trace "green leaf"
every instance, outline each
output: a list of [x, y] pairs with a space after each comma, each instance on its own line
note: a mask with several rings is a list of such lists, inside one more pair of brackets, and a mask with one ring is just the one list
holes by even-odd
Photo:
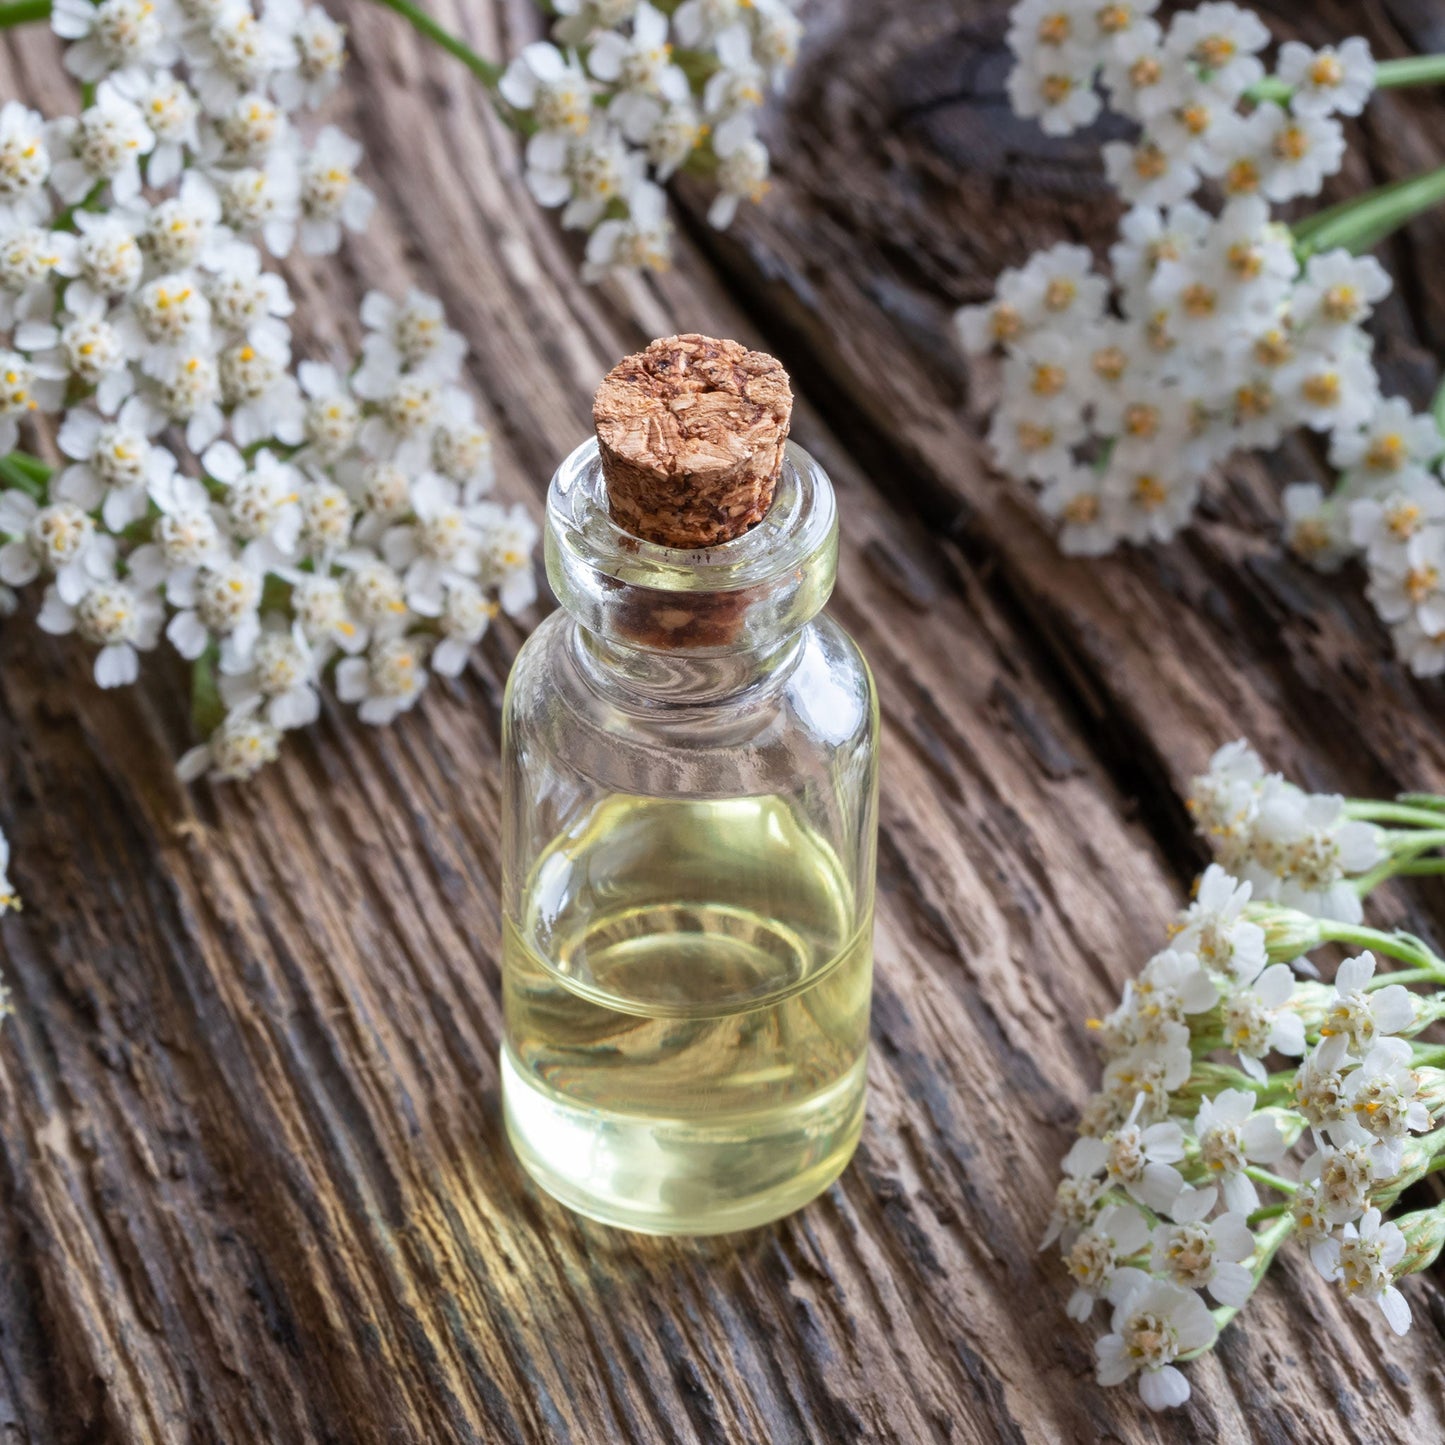
[[0, 4], [0, 29], [22, 24], [49, 19], [51, 11], [51, 0], [11, 0], [11, 3]]
[[218, 650], [213, 644], [192, 663], [191, 713], [193, 732], [198, 741], [203, 741], [211, 736], [224, 720], [227, 711], [220, 694], [216, 673]]

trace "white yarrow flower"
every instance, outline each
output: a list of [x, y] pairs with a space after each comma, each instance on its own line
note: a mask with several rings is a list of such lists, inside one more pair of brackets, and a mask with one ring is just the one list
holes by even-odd
[[1191, 1394], [1188, 1381], [1172, 1362], [1181, 1355], [1208, 1348], [1216, 1336], [1216, 1323], [1198, 1293], [1164, 1280], [1153, 1279], [1141, 1271], [1119, 1271], [1111, 1298], [1114, 1308], [1110, 1332], [1096, 1343], [1098, 1383], [1105, 1386], [1117, 1385], [1139, 1373], [1141, 1399], [1151, 1409], [1158, 1410], [1185, 1403]]
[[1225, 1089], [1211, 1099], [1202, 1100], [1193, 1124], [1199, 1155], [1211, 1180], [1218, 1184], [1226, 1207], [1245, 1216], [1260, 1206], [1254, 1182], [1243, 1172], [1250, 1163], [1274, 1164], [1283, 1154], [1287, 1145], [1272, 1116], [1255, 1112], [1255, 1096], [1246, 1090]]
[[394, 637], [375, 643], [366, 657], [347, 658], [338, 664], [336, 672], [336, 692], [343, 702], [357, 703], [360, 720], [373, 725], [386, 725], [414, 705], [429, 679], [427, 664], [428, 651], [426, 639], [418, 635]]
[[1406, 1242], [1397, 1225], [1382, 1219], [1381, 1210], [1372, 1207], [1364, 1213], [1358, 1222], [1345, 1224], [1339, 1236], [1325, 1243], [1325, 1256], [1331, 1268], [1326, 1277], [1337, 1280], [1349, 1297], [1376, 1302], [1393, 1332], [1398, 1335], [1407, 1334], [1411, 1321], [1409, 1305], [1394, 1283], [1394, 1270], [1405, 1254]]
[[1350, 116], [1360, 114], [1373, 91], [1375, 83], [1375, 64], [1367, 41], [1361, 37], [1351, 37], [1338, 45], [1313, 49], [1297, 41], [1286, 41], [1280, 48], [1276, 73], [1278, 78], [1293, 88], [1289, 106], [1299, 115], [1321, 115], [1333, 112]]

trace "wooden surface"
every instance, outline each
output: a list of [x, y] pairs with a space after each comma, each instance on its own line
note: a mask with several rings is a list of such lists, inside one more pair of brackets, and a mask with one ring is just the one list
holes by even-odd
[[[1066, 1322], [1058, 1263], [1035, 1252], [1074, 1113], [1098, 1069], [1080, 1021], [1104, 1008], [1155, 942], [1200, 856], [1179, 797], [1215, 744], [1243, 732], [1303, 782], [1360, 791], [1445, 786], [1440, 685], [1416, 685], [1395, 665], [1351, 575], [1322, 582], [1276, 554], [1277, 482], [1242, 464], [1200, 528], [1173, 548], [1096, 563], [1062, 562], [1030, 512], [982, 464], [978, 433], [987, 377], [966, 375], [948, 340], [950, 308], [985, 294], [998, 267], [1057, 237], [1101, 238], [1113, 215], [1087, 143], [1048, 143], [1003, 106], [1002, 4], [832, 0], [812, 6], [804, 64], [773, 133], [779, 172], [766, 206], [715, 238], [690, 191], [677, 268], [659, 281], [596, 292], [577, 283], [575, 249], [525, 197], [514, 147], [460, 67], [369, 6], [345, 6], [355, 58], [337, 118], [364, 140], [381, 203], [368, 237], [337, 264], [292, 270], [314, 356], [352, 329], [360, 292], [414, 282], [438, 294], [475, 349], [471, 376], [496, 435], [502, 493], [538, 503], [552, 466], [586, 430], [591, 389], [612, 361], [653, 335], [692, 329], [735, 335], [782, 357], [801, 394], [795, 435], [833, 472], [846, 513], [837, 613], [874, 662], [886, 725], [871, 1115], [855, 1165], [819, 1203], [777, 1227], [711, 1243], [642, 1241], [578, 1221], [530, 1188], [504, 1148], [498, 1112], [497, 707], [520, 631], [502, 627], [476, 666], [383, 732], [332, 709], [251, 787], [183, 789], [169, 771], [187, 739], [178, 665], [119, 695], [96, 691], [79, 648], [11, 622], [0, 640], [0, 809], [27, 909], [3, 924], [3, 966], [17, 1010], [0, 1035], [0, 1422], [6, 1442], [730, 1442], [1441, 1439], [1443, 1295], [1434, 1277], [1407, 1284], [1416, 1329], [1397, 1344], [1376, 1317], [1346, 1310], [1292, 1252], [1212, 1358], [1191, 1367], [1192, 1404], [1164, 1422], [1090, 1381], [1090, 1333]], [[1440, 219], [1419, 222], [1388, 256], [1406, 282], [1382, 326], [1388, 381], [1423, 401], [1445, 333]], [[1442, 160], [1445, 105], [1414, 95], [1372, 106], [1350, 179], [1385, 178]], [[1351, 4], [1310, 6], [1316, 39], [1364, 28], [1381, 54], [1445, 47], [1445, 13], [1433, 1]], [[437, 0], [435, 12], [491, 56], [514, 52], [538, 23], [523, 1]], [[67, 89], [49, 36], [35, 31], [0, 47], [0, 92], [55, 106]], [[1385, 906], [1439, 937], [1443, 894], [1425, 884]], [[1282, 34], [1307, 8], [1281, 0], [1267, 12]], [[1286, 480], [1312, 465], [1300, 448], [1274, 468]]]

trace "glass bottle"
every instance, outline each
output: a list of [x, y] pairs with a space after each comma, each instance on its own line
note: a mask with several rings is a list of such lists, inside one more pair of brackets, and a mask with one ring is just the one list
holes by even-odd
[[562, 605], [530, 637], [514, 664], [504, 704], [504, 1112], [510, 1140], [527, 1172], [566, 1206], [613, 1225], [656, 1233], [704, 1234], [750, 1227], [793, 1211], [828, 1186], [848, 1163], [862, 1128], [871, 979], [876, 830], [878, 706], [869, 668], [844, 630], [820, 612], [835, 582], [838, 515], [830, 479], [807, 453], [789, 443], [771, 507], [760, 523], [730, 542], [691, 552], [635, 538], [612, 522], [595, 437], [561, 464], [548, 491], [545, 550], [548, 578]]

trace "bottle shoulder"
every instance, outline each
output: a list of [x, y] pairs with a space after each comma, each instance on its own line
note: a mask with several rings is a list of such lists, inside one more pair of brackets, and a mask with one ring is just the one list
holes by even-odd
[[875, 682], [865, 658], [849, 633], [833, 619], [822, 614], [805, 629], [800, 656], [785, 685], [783, 701], [786, 707], [824, 740], [835, 746], [851, 741], [873, 739], [879, 728], [879, 711]]
[[574, 620], [559, 611], [546, 618], [520, 650], [507, 684], [503, 726], [513, 746], [525, 740], [559, 756], [595, 754], [591, 742], [619, 748], [702, 754], [745, 751], [871, 749], [878, 731], [878, 705], [872, 675], [859, 649], [841, 625], [821, 614], [799, 633], [795, 657], [775, 685], [749, 689], [696, 706], [660, 707], [639, 698], [635, 707], [609, 689], [599, 691], [580, 660]]

